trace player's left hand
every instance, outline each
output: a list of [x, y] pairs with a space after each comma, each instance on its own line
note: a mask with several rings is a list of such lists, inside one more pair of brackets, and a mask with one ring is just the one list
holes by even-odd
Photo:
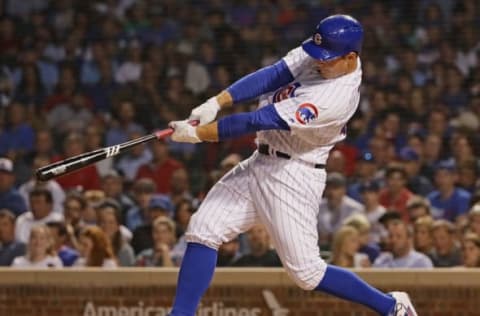
[[200, 125], [204, 125], [214, 121], [217, 115], [218, 111], [220, 111], [220, 106], [216, 98], [217, 97], [212, 97], [202, 104], [193, 109], [189, 118], [189, 120], [198, 120]]
[[192, 126], [189, 122], [188, 120], [184, 120], [180, 121], [173, 121], [169, 123], [169, 127], [174, 128], [174, 133], [170, 136], [173, 141], [179, 142], [198, 143], [202, 141], [198, 138], [196, 131], [196, 127]]

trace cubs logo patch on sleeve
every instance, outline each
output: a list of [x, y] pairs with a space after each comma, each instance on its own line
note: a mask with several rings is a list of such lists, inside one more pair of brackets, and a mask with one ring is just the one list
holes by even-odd
[[295, 117], [298, 122], [303, 125], [307, 124], [314, 120], [318, 117], [318, 109], [313, 104], [309, 103], [302, 103], [297, 109], [295, 113]]
[[291, 98], [295, 96], [295, 91], [300, 85], [300, 83], [296, 82], [298, 83], [290, 84], [277, 90], [274, 94], [272, 100], [275, 104], [289, 98]]

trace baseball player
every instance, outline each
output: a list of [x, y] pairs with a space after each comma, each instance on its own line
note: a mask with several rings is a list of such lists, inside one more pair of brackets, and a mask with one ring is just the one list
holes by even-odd
[[[214, 185], [193, 217], [185, 234], [188, 245], [180, 270], [176, 295], [171, 316], [193, 316], [202, 296], [208, 287], [214, 272], [218, 247], [261, 221], [266, 227], [287, 273], [302, 289], [323, 291], [368, 306], [382, 315], [404, 316], [417, 314], [407, 294], [402, 292], [383, 293], [372, 287], [349, 271], [327, 264], [321, 259], [318, 246], [317, 217], [326, 178], [325, 161], [334, 144], [346, 137], [345, 125], [356, 110], [360, 96], [361, 73], [360, 53], [364, 30], [358, 21], [348, 15], [333, 15], [322, 20], [316, 28], [314, 35], [277, 62], [242, 78], [223, 91], [192, 110], [188, 120], [171, 122], [170, 126], [175, 130], [172, 136], [173, 141], [196, 143], [204, 141], [217, 142], [254, 132], [257, 133], [258, 149], [247, 159], [241, 162]], [[259, 105], [256, 111], [230, 115], [214, 121], [219, 110], [259, 96]], [[197, 127], [190, 125], [189, 120], [200, 120]]]

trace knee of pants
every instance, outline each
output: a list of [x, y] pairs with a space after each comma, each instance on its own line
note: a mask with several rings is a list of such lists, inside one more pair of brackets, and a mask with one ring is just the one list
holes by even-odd
[[212, 227], [211, 221], [206, 220], [204, 216], [199, 216], [199, 213], [194, 213], [191, 218], [186, 232], [185, 233], [185, 238], [187, 242], [193, 242], [202, 244], [217, 250], [223, 242], [222, 237], [216, 230], [215, 227]]
[[286, 263], [284, 265], [287, 272], [291, 279], [301, 288], [305, 290], [311, 290], [315, 289], [323, 278], [327, 268], [327, 264], [322, 258], [318, 257], [307, 263], [299, 266], [293, 266], [292, 264]]

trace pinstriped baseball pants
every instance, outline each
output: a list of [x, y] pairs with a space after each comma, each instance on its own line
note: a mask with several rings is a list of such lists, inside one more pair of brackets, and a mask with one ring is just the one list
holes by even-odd
[[224, 176], [209, 192], [197, 212], [193, 215], [186, 233], [186, 241], [200, 243], [215, 249], [225, 242], [248, 230], [251, 226], [259, 222], [266, 226], [276, 250], [289, 276], [303, 289], [312, 290], [320, 283], [326, 269], [326, 263], [321, 259], [318, 244], [317, 216], [326, 178], [325, 169], [317, 169], [300, 161], [283, 159], [264, 155], [255, 152], [252, 156], [243, 161]]

